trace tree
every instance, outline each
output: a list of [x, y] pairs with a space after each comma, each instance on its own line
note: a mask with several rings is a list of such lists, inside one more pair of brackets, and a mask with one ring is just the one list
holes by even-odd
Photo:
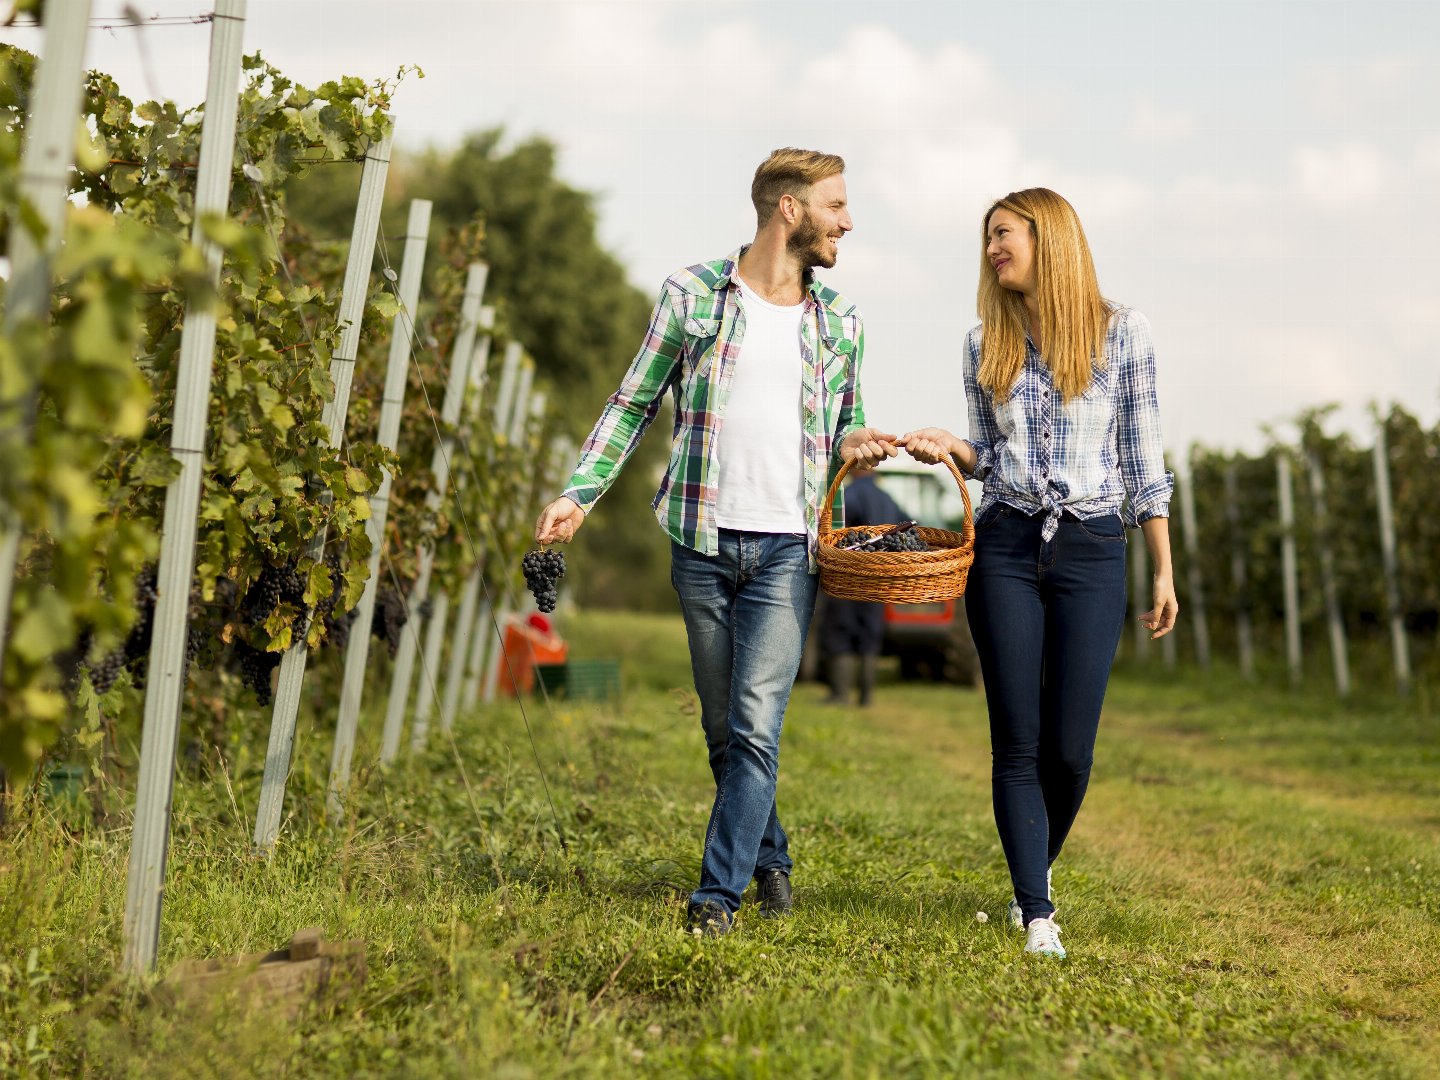
[[[543, 137], [532, 137], [506, 150], [501, 129], [468, 135], [456, 149], [434, 149], [413, 158], [395, 155], [383, 226], [394, 260], [409, 199], [424, 198], [434, 202], [432, 237], [480, 224], [485, 232], [480, 255], [491, 266], [486, 298], [497, 307], [498, 334], [518, 337], [537, 365], [537, 384], [545, 387], [552, 402], [561, 403], [554, 433], [582, 439], [633, 357], [646, 328], [652, 301], [627, 281], [622, 265], [597, 240], [594, 196], [571, 187], [555, 175], [556, 147]], [[671, 607], [666, 540], [649, 510], [664, 452], [664, 438], [648, 437], [567, 556], [571, 569], [565, 580], [584, 605], [662, 610]], [[343, 239], [353, 216], [354, 191], [340, 190], [327, 170], [318, 169], [288, 191], [289, 213], [318, 237]], [[433, 259], [423, 295], [432, 295]], [[538, 514], [539, 504], [519, 512]]]

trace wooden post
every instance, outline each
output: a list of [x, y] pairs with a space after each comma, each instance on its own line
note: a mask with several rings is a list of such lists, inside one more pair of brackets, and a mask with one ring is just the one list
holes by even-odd
[[[128, 870], [122, 968], [138, 976], [152, 970], [157, 955], [168, 847], [176, 746], [185, 679], [184, 656], [204, 460], [216, 327], [216, 312], [207, 305], [189, 303], [186, 310], [179, 351], [171, 446], [181, 472], [166, 492], [147, 687], [145, 695], [135, 813]], [[211, 282], [218, 285], [223, 255], [218, 246], [206, 239], [199, 225], [202, 215], [227, 214], [234, 160], [238, 85], [243, 48], [244, 0], [220, 0], [212, 26], [209, 75], [197, 170], [192, 239], [204, 256]], [[58, 13], [69, 6], [55, 3], [47, 10]]]
[[1409, 648], [1401, 606], [1398, 584], [1398, 563], [1387, 447], [1386, 422], [1384, 417], [1377, 417], [1376, 441], [1373, 452], [1385, 593], [1397, 690], [1402, 695], [1409, 693], [1411, 677]]
[[1292, 482], [1289, 453], [1283, 447], [1277, 451], [1277, 478], [1281, 531], [1281, 546], [1287, 668], [1291, 684], [1298, 687], [1302, 679], [1301, 639]]
[[[347, 789], [372, 636], [370, 630], [379, 584], [392, 475], [387, 471], [376, 494], [371, 497], [367, 533], [371, 542], [367, 582], [357, 608], [353, 629], [348, 639], [327, 796], [327, 812], [333, 824], [343, 817], [343, 800]], [[397, 447], [408, 373], [416, 330], [416, 315], [432, 209], [430, 200], [411, 200], [397, 291], [400, 309], [394, 320], [378, 432], [378, 445], [392, 451]]]
[[1322, 468], [1318, 457], [1313, 450], [1307, 452], [1307, 460], [1316, 536], [1319, 548], [1323, 595], [1325, 601], [1335, 683], [1338, 696], [1345, 697], [1350, 693], [1350, 680], [1347, 642], [1340, 607], [1329, 524], [1329, 518], [1324, 493]]
[[1245, 537], [1238, 504], [1238, 479], [1234, 462], [1226, 465], [1224, 477], [1227, 522], [1230, 530], [1232, 587], [1234, 591], [1234, 608], [1239, 666], [1242, 675], [1246, 680], [1254, 678], [1254, 654], [1247, 574]]
[[[341, 339], [331, 359], [330, 372], [335, 394], [321, 415], [330, 449], [338, 449], [343, 441], [346, 418], [388, 167], [394, 128], [378, 145], [372, 146], [365, 156], [340, 308]], [[308, 649], [304, 633], [299, 633], [281, 658], [254, 837], [257, 848], [268, 851], [278, 835]], [[322, 560], [327, 531], [323, 528], [311, 539], [305, 554], [313, 561]]]
[[[48, 4], [44, 13], [42, 54], [36, 69], [31, 110], [27, 119], [19, 183], [19, 196], [27, 201], [45, 232], [33, 238], [17, 215], [9, 221], [10, 269], [4, 318], [4, 333], [8, 338], [25, 322], [47, 320], [50, 304], [52, 262], [61, 245], [69, 188], [69, 174], [81, 118], [80, 104], [84, 80], [83, 60], [91, 0]], [[0, 503], [0, 672], [3, 676], [4, 656], [23, 523], [10, 507]], [[0, 425], [0, 439], [26, 440], [34, 416], [36, 387], [23, 387], [16, 401], [5, 403], [7, 412], [15, 412]]]
[[1193, 629], [1197, 664], [1203, 670], [1208, 670], [1211, 662], [1210, 640], [1205, 596], [1200, 568], [1200, 550], [1194, 496], [1194, 472], [1193, 459], [1180, 485], [1180, 506], [1187, 565], [1186, 573], [1190, 596], [1188, 600], [1189, 613], [1186, 621]]
[[[381, 754], [381, 762], [388, 765], [398, 754], [416, 653], [420, 643], [419, 612], [427, 600], [434, 559], [434, 546], [427, 543], [419, 551], [417, 576], [407, 601], [413, 632], [404, 634], [398, 651], [387, 708]], [[459, 419], [469, 375], [488, 269], [485, 264], [475, 263], [469, 269], [439, 422], [443, 430], [452, 430]], [[426, 497], [426, 507], [432, 513], [437, 512], [447, 495], [450, 476], [450, 457], [454, 444], [454, 436], [447, 434], [437, 440], [431, 463], [435, 484]], [[422, 679], [421, 693], [434, 694], [434, 686]], [[424, 731], [419, 736], [423, 743]]]

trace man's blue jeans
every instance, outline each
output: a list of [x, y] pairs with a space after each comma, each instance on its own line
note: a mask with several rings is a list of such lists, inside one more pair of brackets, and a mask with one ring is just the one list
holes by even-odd
[[787, 839], [776, 812], [775, 798], [782, 719], [798, 669], [815, 602], [818, 577], [810, 573], [805, 535], [752, 533], [721, 529], [717, 556], [708, 556], [672, 542], [672, 582], [680, 598], [716, 794], [705, 837], [699, 887], [692, 896], [692, 903], [716, 902], [732, 913], [738, 910], [744, 890], [754, 875], [770, 869], [791, 870]]
[[1082, 521], [1066, 514], [1050, 542], [1040, 539], [1044, 513], [1031, 516], [1003, 504], [989, 509], [977, 527], [976, 554], [966, 590], [966, 610], [982, 667], [992, 742], [992, 791], [997, 827], [1025, 922], [1054, 912], [1046, 887], [1046, 870], [1059, 854], [1087, 789], [1101, 708], [1126, 609], [1126, 543], [1118, 515]]

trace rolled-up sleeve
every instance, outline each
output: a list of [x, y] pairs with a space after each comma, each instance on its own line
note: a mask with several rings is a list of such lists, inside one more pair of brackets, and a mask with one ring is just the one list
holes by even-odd
[[618, 390], [610, 397], [600, 417], [581, 449], [579, 461], [563, 492], [587, 514], [616, 478], [658, 411], [660, 401], [677, 376], [684, 337], [677, 298], [672, 295], [672, 284], [667, 281], [655, 306], [645, 338]]
[[863, 321], [857, 310], [854, 314], [855, 328], [853, 354], [842, 393], [834, 430], [831, 434], [830, 459], [830, 475], [831, 481], [843, 463], [841, 450], [844, 440], [854, 431], [866, 426], [865, 412], [860, 387], [860, 370], [863, 360], [865, 341]]
[[1174, 482], [1173, 474], [1165, 469], [1163, 440], [1156, 386], [1155, 355], [1150, 325], [1145, 316], [1132, 310], [1125, 313], [1118, 358], [1116, 414], [1118, 462], [1129, 502], [1123, 514], [1126, 525], [1134, 527], [1153, 517], [1168, 517]]
[[998, 445], [1002, 438], [996, 420], [991, 395], [981, 388], [978, 381], [981, 346], [981, 328], [977, 326], [969, 331], [966, 338], [963, 365], [963, 387], [966, 398], [968, 419], [968, 436], [966, 440], [976, 452], [976, 465], [970, 475], [974, 479], [983, 481], [994, 467]]

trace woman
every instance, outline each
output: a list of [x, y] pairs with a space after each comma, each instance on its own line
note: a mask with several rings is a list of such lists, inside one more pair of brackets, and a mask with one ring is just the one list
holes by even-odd
[[966, 609], [982, 667], [991, 727], [993, 797], [997, 826], [1014, 887], [1010, 918], [1027, 933], [1025, 951], [1064, 958], [1048, 875], [1076, 816], [1088, 783], [1101, 705], [1126, 611], [1126, 525], [1142, 529], [1153, 568], [1153, 606], [1140, 620], [1156, 639], [1172, 630], [1177, 616], [1167, 519], [1174, 478], [1164, 468], [1150, 328], [1144, 315], [1102, 299], [1082, 226], [1070, 203], [1046, 188], [1011, 193], [984, 215], [978, 306], [982, 322], [967, 334], [963, 369], [971, 438], [961, 439], [938, 427], [911, 431], [897, 441], [917, 460], [934, 464], [948, 455], [968, 474], [985, 482], [976, 520], [976, 558], [969, 575]]

